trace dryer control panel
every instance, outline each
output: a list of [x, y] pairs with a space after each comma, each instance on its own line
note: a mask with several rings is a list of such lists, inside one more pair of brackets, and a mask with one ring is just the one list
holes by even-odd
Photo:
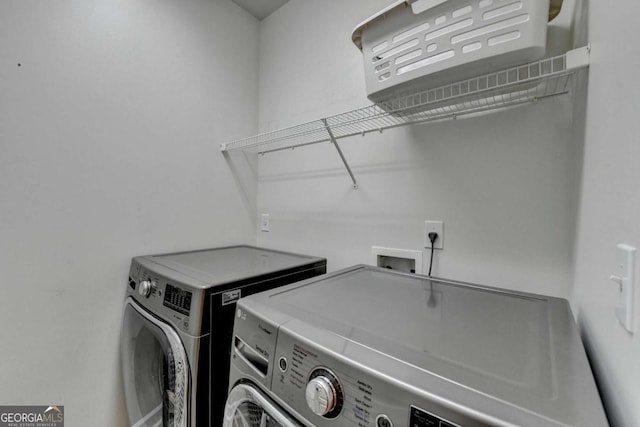
[[[360, 346], [347, 340], [343, 341], [343, 357], [327, 352], [327, 348], [335, 347], [336, 341], [343, 339], [337, 335], [324, 333], [319, 334], [317, 329], [310, 328], [302, 321], [294, 320], [280, 327], [275, 354], [278, 368], [273, 370], [271, 389], [274, 395], [293, 412], [299, 414], [312, 424], [318, 427], [341, 425], [351, 425], [359, 427], [390, 427], [407, 425], [411, 427], [459, 427], [461, 421], [448, 409], [419, 397], [413, 391], [401, 387], [383, 376], [370, 372], [353, 362], [350, 356], [362, 350]], [[477, 425], [467, 419], [468, 425]]]
[[276, 395], [291, 403], [295, 411], [299, 412], [315, 425], [323, 425], [335, 419], [349, 421], [348, 425], [363, 426], [375, 426], [375, 417], [381, 413], [375, 405], [378, 398], [378, 388], [365, 378], [333, 362], [330, 358], [324, 357], [310, 346], [302, 342], [294, 341], [280, 333], [276, 357], [282, 360], [287, 360], [287, 370], [273, 373], [272, 389]]

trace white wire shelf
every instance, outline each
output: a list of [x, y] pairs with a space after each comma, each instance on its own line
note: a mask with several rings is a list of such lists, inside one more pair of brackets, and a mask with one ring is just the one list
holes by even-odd
[[451, 119], [466, 115], [492, 111], [536, 101], [543, 98], [563, 94], [569, 91], [571, 78], [578, 70], [589, 65], [589, 45], [563, 54], [427, 90], [395, 97], [386, 101], [321, 119], [221, 144], [219, 148], [223, 151], [240, 150], [262, 154], [330, 141], [334, 143], [356, 187], [356, 181], [337, 144], [338, 139], [406, 125]]

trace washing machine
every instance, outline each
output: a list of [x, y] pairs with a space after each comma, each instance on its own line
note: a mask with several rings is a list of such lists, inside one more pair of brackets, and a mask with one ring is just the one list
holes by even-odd
[[232, 329], [236, 303], [241, 297], [326, 273], [326, 259], [248, 246], [235, 246], [186, 252], [134, 257], [131, 263], [124, 313], [121, 347], [122, 369], [127, 410], [130, 425], [134, 427], [220, 427], [227, 393]]
[[223, 427], [275, 426], [406, 427], [474, 427], [478, 426], [525, 427], [559, 426], [602, 427], [608, 424], [593, 376], [567, 300], [397, 272], [368, 266], [357, 266], [245, 298], [236, 307], [229, 390]]

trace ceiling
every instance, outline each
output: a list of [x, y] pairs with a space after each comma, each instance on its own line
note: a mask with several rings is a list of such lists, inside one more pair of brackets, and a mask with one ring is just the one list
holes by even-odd
[[247, 11], [259, 20], [263, 19], [282, 6], [290, 0], [231, 0], [235, 3]]

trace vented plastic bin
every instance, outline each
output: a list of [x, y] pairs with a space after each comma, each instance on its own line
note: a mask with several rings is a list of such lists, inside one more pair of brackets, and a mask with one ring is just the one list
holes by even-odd
[[548, 19], [550, 10], [549, 0], [403, 0], [395, 3], [364, 22], [355, 29], [352, 36], [354, 43], [363, 51], [367, 96], [374, 102], [383, 101], [394, 95], [429, 89], [444, 84], [529, 61], [537, 60], [545, 55]]

